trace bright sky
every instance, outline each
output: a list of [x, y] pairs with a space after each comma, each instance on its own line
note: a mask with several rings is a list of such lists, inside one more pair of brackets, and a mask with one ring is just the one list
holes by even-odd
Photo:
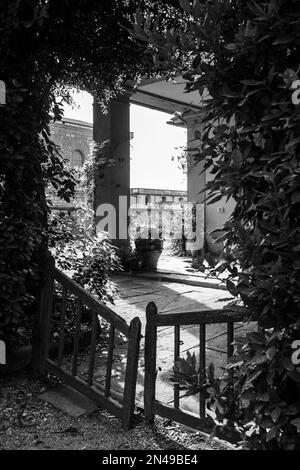
[[[172, 156], [177, 156], [182, 152], [182, 148], [186, 145], [186, 129], [173, 126], [167, 124], [171, 117], [169, 114], [156, 111], [132, 104], [130, 107], [130, 131], [134, 133], [134, 137], [131, 141], [131, 187], [185, 190], [187, 189], [186, 177], [178, 166], [177, 162], [172, 160]], [[93, 123], [92, 96], [85, 92], [80, 91], [79, 93], [74, 92], [73, 96], [77, 106], [74, 109], [67, 105], [64, 106], [65, 113], [65, 117], [82, 120]]]

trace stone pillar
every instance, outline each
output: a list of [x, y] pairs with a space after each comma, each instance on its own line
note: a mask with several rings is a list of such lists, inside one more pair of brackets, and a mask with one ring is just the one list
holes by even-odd
[[[128, 211], [130, 204], [130, 111], [129, 96], [121, 96], [116, 99], [112, 100], [108, 106], [107, 114], [103, 113], [100, 106], [94, 98], [94, 115], [93, 138], [96, 142], [101, 143], [105, 141], [109, 141], [108, 149], [109, 157], [112, 161], [96, 179], [95, 202], [96, 224], [98, 230], [102, 228], [105, 220], [110, 221], [109, 233], [109, 237], [116, 246], [128, 246], [128, 226], [129, 222]], [[110, 208], [102, 205], [111, 204], [115, 210], [108, 214]]]
[[[188, 201], [194, 202], [203, 203], [203, 226], [205, 237], [205, 243], [206, 249], [215, 254], [219, 253], [222, 248], [222, 244], [217, 244], [211, 234], [215, 230], [221, 228], [229, 218], [233, 211], [234, 207], [234, 201], [230, 199], [227, 203], [225, 197], [211, 205], [203, 202], [207, 194], [203, 193], [199, 194], [199, 191], [203, 189], [207, 183], [215, 177], [208, 170], [204, 173], [200, 174], [203, 169], [203, 162], [194, 165], [194, 159], [190, 156], [188, 163], [187, 185], [188, 187]], [[188, 148], [196, 147], [199, 143], [199, 141], [195, 140], [195, 129], [202, 133], [203, 127], [200, 123], [189, 123], [188, 132]], [[219, 235], [222, 233], [221, 229]]]
[[[196, 162], [193, 156], [193, 152], [188, 152], [187, 161], [187, 199], [188, 203], [196, 204], [196, 237], [197, 243], [186, 241], [186, 251], [194, 256], [202, 249], [204, 244], [205, 224], [205, 206], [204, 204], [205, 194], [199, 192], [204, 188], [206, 183], [205, 172], [203, 174], [203, 162], [196, 163]], [[201, 123], [193, 120], [187, 121], [187, 148], [190, 150], [198, 146], [200, 140], [195, 140], [195, 130], [201, 131], [202, 127]]]
[[[187, 194], [188, 202], [203, 203], [205, 197], [204, 193], [199, 192], [204, 188], [206, 181], [205, 177], [205, 173], [201, 173], [203, 169], [203, 162], [197, 163], [193, 157], [192, 152], [188, 153], [187, 170]], [[199, 140], [195, 140], [195, 132], [196, 130], [201, 132], [202, 126], [196, 122], [188, 122], [187, 135], [187, 148], [190, 149], [196, 148], [199, 144]]]

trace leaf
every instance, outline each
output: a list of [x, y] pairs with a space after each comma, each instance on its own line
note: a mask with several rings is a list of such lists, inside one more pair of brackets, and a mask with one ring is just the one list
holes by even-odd
[[262, 372], [261, 370], [257, 371], [256, 371], [250, 374], [245, 383], [245, 385], [249, 385], [250, 384], [260, 376]]
[[250, 343], [261, 345], [264, 345], [266, 342], [265, 336], [262, 333], [258, 332], [251, 332], [247, 333], [247, 338]]
[[136, 24], [133, 24], [134, 32], [134, 36], [138, 39], [139, 39], [143, 41], [147, 41], [148, 43], [148, 39], [143, 28], [140, 26]]
[[273, 347], [269, 348], [266, 353], [266, 355], [268, 358], [268, 359], [272, 360], [276, 353], [276, 349], [273, 345]]
[[277, 426], [273, 426], [268, 432], [266, 438], [267, 442], [271, 441], [273, 439], [277, 436], [278, 432]]
[[221, 97], [222, 96], [230, 98], [237, 98], [241, 97], [241, 92], [232, 91], [230, 90], [226, 90], [228, 91], [224, 91], [221, 93]]
[[191, 7], [190, 2], [187, 0], [179, 0], [180, 5], [182, 8], [186, 13], [190, 14], [192, 10]]
[[196, 129], [194, 132], [194, 136], [196, 140], [197, 139], [202, 140], [202, 134], [200, 130]]
[[248, 98], [253, 95], [256, 94], [261, 91], [265, 89], [263, 88], [260, 87], [260, 88], [253, 90], [250, 92], [246, 94], [246, 98]]
[[256, 354], [252, 360], [251, 359], [251, 363], [257, 365], [261, 365], [267, 362], [268, 360], [268, 359], [265, 354]]
[[292, 204], [295, 204], [300, 202], [300, 191], [297, 191], [293, 193], [291, 199]]
[[300, 142], [300, 138], [294, 138], [296, 139], [292, 139], [291, 142], [290, 140], [286, 146], [286, 151], [290, 150], [290, 149], [296, 145], [298, 145]]
[[193, 377], [197, 372], [184, 358], [180, 358], [177, 362], [176, 360], [176, 365], [179, 367], [180, 371], [180, 372], [189, 377]]
[[207, 202], [208, 205], [213, 204], [217, 202], [221, 199], [222, 199], [222, 195], [218, 195], [214, 197], [211, 198], [213, 199], [209, 199], [210, 195], [209, 197], [208, 195]]
[[141, 27], [143, 26], [143, 22], [144, 20], [143, 15], [142, 15], [140, 10], [138, 8], [135, 13], [135, 17], [137, 25], [141, 26]]
[[198, 19], [200, 17], [202, 9], [201, 10], [201, 5], [199, 1], [200, 0], [194, 0], [193, 5], [193, 7], [192, 14], [195, 19]]
[[232, 51], [236, 51], [239, 47], [236, 43], [229, 43], [225, 45], [225, 48], [228, 50]]
[[243, 156], [240, 150], [239, 149], [235, 149], [232, 154], [231, 156], [233, 167], [239, 169], [242, 167], [243, 163]]
[[296, 425], [297, 431], [297, 433], [300, 433], [300, 417], [296, 418], [292, 420], [291, 421], [291, 425], [292, 423], [295, 427]]
[[298, 372], [295, 368], [294, 370], [290, 372], [289, 371], [287, 375], [294, 381], [295, 381], [295, 382], [300, 384], [300, 372]]
[[234, 283], [228, 279], [227, 278], [226, 284], [228, 291], [234, 296], [238, 295], [237, 294], [237, 289]]
[[265, 81], [259, 81], [251, 79], [247, 79], [245, 80], [241, 80], [240, 82], [245, 85], [250, 86], [254, 86], [262, 84], [265, 84]]
[[253, 1], [252, 4], [249, 1], [249, 8], [253, 13], [259, 17], [266, 18], [266, 13], [265, 11], [257, 2]]
[[300, 260], [295, 260], [293, 263], [293, 268], [296, 270], [300, 270]]
[[291, 35], [282, 36], [273, 41], [272, 45], [280, 45], [287, 44], [295, 40], [296, 38], [294, 34], [289, 34]]
[[208, 371], [207, 372], [209, 381], [212, 381], [214, 378], [214, 364], [212, 363], [210, 363], [208, 367]]
[[278, 407], [277, 407], [273, 409], [271, 413], [271, 417], [274, 422], [277, 422], [281, 414], [281, 409]]

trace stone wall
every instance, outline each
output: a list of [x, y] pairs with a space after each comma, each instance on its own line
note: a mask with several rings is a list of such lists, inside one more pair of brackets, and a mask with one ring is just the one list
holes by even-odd
[[[63, 118], [61, 121], [50, 124], [51, 134], [51, 138], [60, 148], [60, 153], [68, 160], [73, 168], [81, 167], [88, 157], [89, 153], [90, 145], [93, 139], [93, 125], [87, 122], [71, 119]], [[53, 191], [49, 189], [47, 192], [48, 197], [51, 199], [54, 209], [67, 210], [74, 208], [74, 200], [69, 203], [55, 196]], [[85, 195], [80, 191], [76, 191], [76, 207], [85, 201]]]
[[132, 208], [141, 208], [146, 206], [151, 207], [155, 207], [163, 204], [167, 206], [174, 203], [187, 202], [187, 191], [173, 190], [156, 189], [144, 188], [131, 188], [130, 193], [130, 204]]
[[52, 140], [61, 148], [61, 152], [64, 157], [69, 160], [73, 167], [81, 166], [88, 157], [89, 153], [89, 146], [93, 139], [93, 125], [89, 123], [82, 121], [71, 119], [65, 119], [67, 118], [61, 120], [63, 121], [52, 123], [50, 126]]

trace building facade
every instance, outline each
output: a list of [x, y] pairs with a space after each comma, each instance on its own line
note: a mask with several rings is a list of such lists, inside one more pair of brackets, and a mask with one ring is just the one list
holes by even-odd
[[89, 155], [90, 145], [93, 139], [93, 125], [83, 121], [65, 118], [50, 125], [51, 137], [55, 144], [59, 146], [61, 150], [61, 154], [68, 160], [73, 168], [81, 167]]
[[[51, 137], [55, 144], [60, 147], [60, 152], [64, 158], [70, 162], [70, 166], [74, 168], [80, 168], [89, 156], [90, 145], [93, 139], [93, 125], [87, 122], [66, 118], [63, 119], [50, 125], [51, 133]], [[134, 209], [145, 207], [153, 207], [162, 204], [167, 205], [176, 202], [187, 202], [187, 191], [140, 188], [130, 188], [130, 207]], [[74, 200], [68, 204], [52, 194], [51, 197], [54, 209], [74, 209]], [[84, 195], [76, 193], [76, 201], [84, 200]], [[130, 133], [130, 139], [134, 135]]]

